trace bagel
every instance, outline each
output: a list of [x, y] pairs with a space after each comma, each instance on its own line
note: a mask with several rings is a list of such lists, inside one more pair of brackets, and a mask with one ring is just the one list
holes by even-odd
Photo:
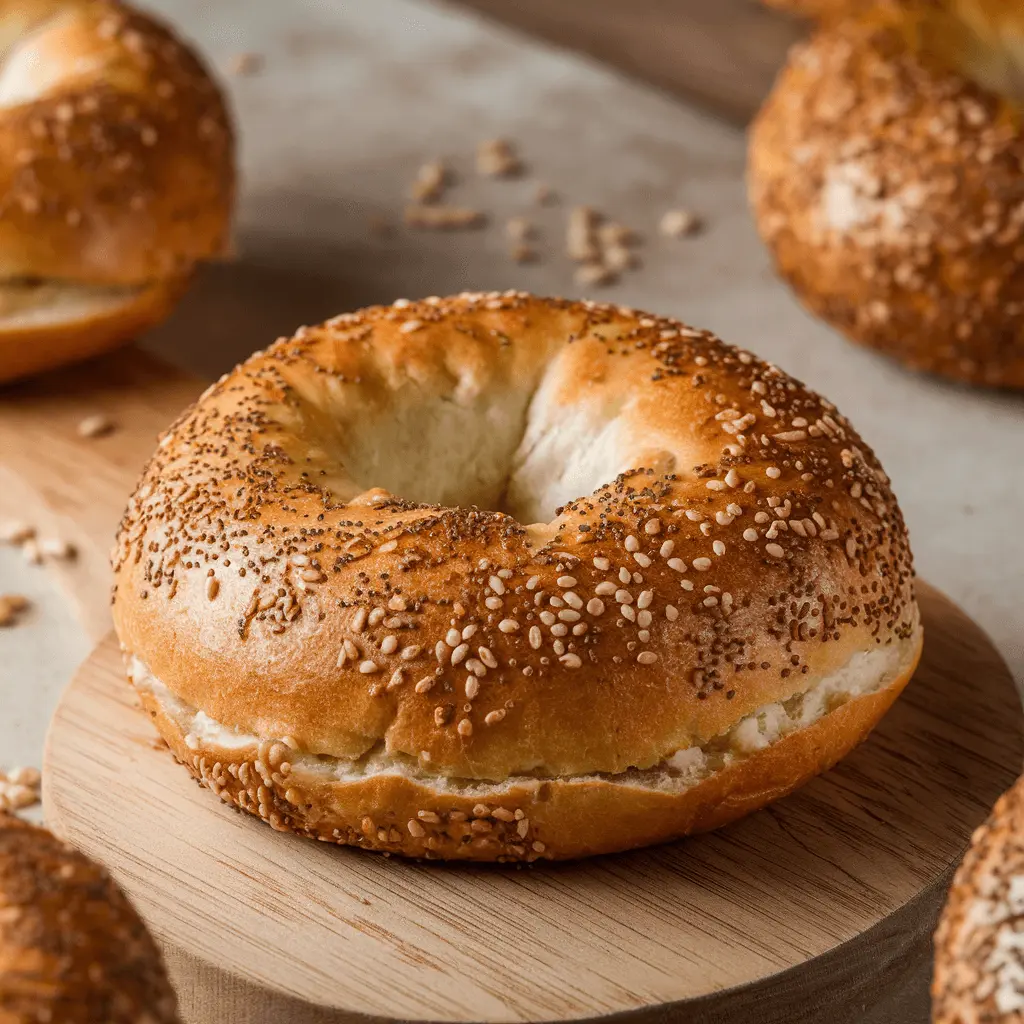
[[975, 832], [970, 848], [955, 877], [935, 937], [935, 967], [932, 988], [933, 1024], [1016, 1024], [1024, 1018], [1024, 955], [1021, 948], [1020, 918], [1024, 907], [1024, 780], [1019, 780], [996, 804], [987, 822]]
[[887, 479], [868, 447], [832, 405], [780, 371], [698, 330], [629, 309], [507, 292], [407, 301], [341, 316], [281, 340], [224, 376], [164, 435], [124, 515], [114, 555], [113, 615], [132, 682], [174, 754], [205, 786], [280, 830], [412, 856], [497, 860], [576, 857], [652, 843], [720, 825], [787, 793], [843, 756], [865, 736], [908, 681], [922, 640], [906, 531]]
[[5, 1024], [35, 1024], [44, 1020], [69, 1024], [178, 1024], [176, 1000], [156, 945], [126, 897], [101, 867], [61, 843], [51, 833], [0, 814], [0, 1023]]
[[235, 179], [232, 129], [220, 92], [200, 60], [161, 23], [114, 0], [13, 0], [0, 8], [0, 341], [0, 381], [100, 353], [162, 320], [183, 292], [197, 263], [226, 254]]
[[1024, 61], [1017, 32], [1024, 29], [1024, 16], [1003, 3], [960, 0], [954, 12], [937, 9], [850, 19], [827, 26], [795, 48], [753, 126], [749, 152], [749, 185], [756, 222], [779, 270], [806, 306], [850, 339], [886, 353], [911, 368], [974, 384], [1024, 388], [1024, 181], [1020, 173], [1024, 142], [1015, 95]]

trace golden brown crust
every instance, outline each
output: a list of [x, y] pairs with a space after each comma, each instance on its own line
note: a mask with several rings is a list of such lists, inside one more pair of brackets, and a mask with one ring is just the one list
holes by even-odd
[[[834, 407], [773, 367], [674, 321], [611, 307], [494, 293], [365, 310], [284, 339], [222, 379], [165, 435], [124, 517], [115, 559], [114, 620], [124, 646], [181, 700], [231, 728], [264, 737], [291, 737], [302, 751], [352, 759], [382, 749], [454, 778], [494, 780], [521, 774], [557, 776], [651, 768], [678, 750], [718, 736], [761, 706], [800, 694], [862, 653], [915, 643], [919, 631], [906, 530], [885, 476], [871, 452]], [[440, 504], [413, 501], [401, 472], [426, 463], [440, 481], [449, 460], [454, 481], [492, 476], [490, 491], [441, 494]], [[495, 501], [535, 524], [466, 505]], [[465, 433], [474, 437], [468, 452], [456, 452]], [[448, 434], [429, 426], [448, 416]]]
[[192, 750], [179, 727], [151, 694], [142, 693], [143, 704], [178, 761], [225, 802], [262, 818], [279, 831], [288, 831], [319, 840], [411, 857], [504, 862], [571, 859], [627, 850], [718, 828], [785, 796], [835, 764], [863, 741], [910, 680], [916, 662], [884, 690], [848, 702], [813, 724], [727, 766], [687, 790], [668, 792], [596, 776], [585, 779], [524, 779], [470, 794], [435, 789], [428, 781], [384, 773], [349, 783], [291, 765], [291, 751], [282, 743], [267, 742], [244, 749], [229, 749], [211, 743]]
[[[188, 276], [164, 280], [155, 284], [125, 291], [123, 297], [113, 292], [110, 298], [89, 303], [69, 316], [59, 316], [57, 308], [42, 311], [40, 319], [0, 317], [0, 383], [16, 379], [104, 353], [138, 336], [167, 317], [188, 285]], [[31, 290], [31, 286], [20, 286], [19, 290]], [[5, 288], [0, 284], [0, 296]]]
[[882, 18], [844, 21], [818, 31], [808, 43], [796, 47], [751, 131], [750, 190], [758, 226], [782, 274], [809, 308], [853, 340], [885, 352], [913, 368], [979, 384], [1024, 387], [1024, 194], [1021, 173], [1024, 145], [1017, 114], [1007, 101], [918, 53], [914, 39], [924, 38], [936, 16], [907, 22]]
[[58, 1021], [62, 1024], [177, 1024], [176, 1000], [155, 943], [126, 897], [102, 868], [60, 842], [52, 834], [0, 814], [0, 1024], [37, 1024], [41, 1021]]
[[[15, 0], [0, 11], [0, 40], [5, 46], [3, 72], [0, 76], [0, 282], [90, 286], [126, 285], [169, 294], [175, 284], [187, 280], [195, 263], [226, 253], [234, 188], [233, 132], [221, 93], [200, 60], [161, 23], [115, 0]], [[78, 350], [72, 330], [53, 334], [53, 364], [60, 349], [67, 358], [81, 357], [122, 340], [125, 325], [113, 319], [105, 336], [98, 322], [83, 322]], [[5, 378], [19, 373], [0, 356]], [[0, 322], [0, 338], [8, 332]]]
[[1017, 1024], [1024, 1019], [1024, 953], [1021, 946], [1020, 924], [1024, 913], [1024, 781], [1018, 781], [996, 804], [987, 822], [974, 833], [970, 849], [958, 870], [935, 937], [936, 957], [932, 991], [934, 1024]]

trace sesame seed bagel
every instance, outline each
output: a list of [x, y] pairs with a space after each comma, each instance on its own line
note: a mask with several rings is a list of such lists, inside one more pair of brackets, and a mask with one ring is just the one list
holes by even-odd
[[983, 9], [998, 4], [962, 0], [957, 16], [941, 10], [852, 19], [827, 26], [795, 49], [751, 130], [748, 180], [757, 224], [780, 272], [807, 307], [854, 341], [879, 350], [916, 369], [979, 385], [1024, 388], [1024, 193], [1024, 141], [1017, 109], [999, 86], [1021, 81], [1012, 54], [1013, 26], [989, 20]]
[[1024, 779], [999, 798], [987, 822], [976, 831], [969, 850], [956, 875], [935, 938], [936, 959], [932, 990], [934, 1024], [1017, 1024], [1024, 1019], [1024, 950], [1021, 945], [1020, 919], [1024, 909]]
[[[0, 339], [0, 380], [52, 364], [57, 359], [83, 357], [123, 340], [128, 321], [136, 331], [166, 316], [169, 296], [179, 294], [197, 262], [225, 254], [235, 182], [232, 130], [220, 92], [199, 59], [162, 24], [114, 0], [15, 0], [0, 9]], [[31, 317], [33, 354], [22, 341], [25, 316]], [[16, 311], [8, 311], [12, 290]]]
[[47, 832], [0, 814], [0, 1024], [37, 1024], [43, 1020], [69, 1024], [177, 1024], [176, 999], [158, 949], [133, 907], [106, 871]]
[[283, 338], [221, 379], [165, 434], [124, 516], [114, 556], [114, 620], [136, 688], [176, 756], [209, 788], [282, 830], [409, 855], [486, 860], [572, 857], [623, 849], [716, 826], [780, 796], [833, 763], [861, 740], [906, 683], [919, 655], [921, 638], [906, 531], [889, 483], [870, 450], [833, 406], [779, 370], [675, 321], [608, 306], [490, 292], [371, 308]]

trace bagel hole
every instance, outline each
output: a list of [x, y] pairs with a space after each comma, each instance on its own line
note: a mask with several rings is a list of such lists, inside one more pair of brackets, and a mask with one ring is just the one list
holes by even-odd
[[[586, 402], [570, 401], [561, 393], [566, 377], [561, 365], [567, 348], [550, 360], [541, 379], [526, 386], [498, 382], [481, 388], [468, 379], [457, 379], [448, 393], [427, 396], [405, 381], [385, 414], [373, 417], [372, 425], [352, 429], [346, 424], [338, 434], [337, 459], [343, 465], [351, 487], [341, 495], [346, 501], [379, 488], [406, 500], [428, 505], [482, 509], [504, 513], [525, 524], [549, 523], [565, 503], [592, 494], [624, 471], [641, 466], [620, 415], [625, 399], [605, 396]], [[657, 453], [643, 458], [643, 465], [669, 473], [675, 466], [669, 453]]]

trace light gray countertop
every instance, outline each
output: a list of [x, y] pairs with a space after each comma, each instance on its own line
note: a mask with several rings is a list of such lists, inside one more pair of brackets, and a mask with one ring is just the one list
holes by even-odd
[[[587, 203], [645, 234], [643, 268], [593, 295], [679, 317], [775, 361], [834, 400], [876, 449], [896, 488], [910, 526], [920, 573], [956, 600], [992, 635], [1019, 681], [1024, 677], [1024, 648], [1018, 622], [1024, 602], [1024, 534], [1017, 525], [1024, 480], [1013, 453], [1024, 449], [1024, 399], [965, 390], [911, 375], [846, 343], [804, 313], [772, 274], [747, 213], [743, 184], [744, 142], [741, 133], [583, 59], [545, 48], [469, 16], [414, 0], [254, 2], [250, 0], [162, 0], [152, 5], [170, 15], [224, 69], [240, 51], [261, 54], [266, 66], [255, 76], [227, 78], [241, 126], [243, 183], [236, 262], [209, 269], [172, 320], [146, 342], [163, 356], [210, 377], [297, 325], [373, 302], [463, 290], [521, 288], [543, 293], [579, 295], [563, 246], [564, 216], [569, 203]], [[0, 590], [26, 593], [36, 604], [21, 626], [0, 631], [0, 764], [38, 764], [48, 713], [87, 644], [43, 569], [27, 568], [15, 551], [0, 549]], [[374, 238], [367, 225], [375, 215], [398, 223], [405, 190], [420, 164], [435, 155], [450, 158], [462, 179], [451, 200], [486, 209], [493, 221], [486, 230], [458, 233], [398, 231], [392, 238]], [[476, 142], [495, 135], [516, 141], [530, 170], [522, 180], [480, 180], [471, 169]], [[523, 267], [509, 259], [503, 220], [527, 212], [541, 227], [542, 262]], [[693, 208], [708, 222], [705, 234], [686, 242], [661, 238], [655, 229], [662, 211], [677, 206]], [[531, 201], [538, 180], [562, 194], [563, 204], [538, 210]]]

